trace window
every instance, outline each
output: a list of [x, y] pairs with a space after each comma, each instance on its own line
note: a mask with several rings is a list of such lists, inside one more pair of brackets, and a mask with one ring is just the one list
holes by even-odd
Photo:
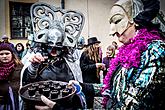
[[32, 4], [33, 3], [26, 3], [18, 2], [14, 2], [10, 1], [9, 3], [10, 11], [10, 22], [11, 38], [14, 39], [27, 39], [27, 38], [31, 33], [32, 29], [30, 14], [30, 8]]

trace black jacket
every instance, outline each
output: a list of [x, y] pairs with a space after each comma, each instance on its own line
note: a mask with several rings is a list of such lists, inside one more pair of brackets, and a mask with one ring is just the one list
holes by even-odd
[[[68, 65], [64, 59], [63, 58], [61, 59], [60, 60], [55, 62], [56, 63], [52, 63], [48, 65], [42, 65], [44, 64], [39, 65], [37, 73], [32, 73], [31, 70], [30, 72], [28, 68], [25, 69], [23, 79], [23, 85], [33, 82], [40, 81], [51, 80], [58, 81], [62, 81], [67, 82], [71, 80], [75, 80], [74, 79], [73, 75]], [[32, 74], [35, 74], [35, 77], [32, 76]]]
[[[29, 83], [40, 81], [52, 80], [55, 81], [62, 81], [67, 82], [71, 80], [74, 80], [74, 77], [68, 65], [65, 60], [65, 59], [62, 58], [54, 63], [47, 65], [49, 66], [43, 65], [39, 65], [37, 75], [33, 76], [33, 74], [36, 74], [36, 73], [32, 73], [29, 69], [30, 68], [26, 68], [23, 75], [23, 85], [25, 85]], [[58, 110], [68, 109], [71, 110], [76, 110], [77, 108], [81, 108], [81, 103], [79, 98], [76, 94], [70, 101], [67, 101], [60, 103], [57, 102], [56, 106], [54, 107]], [[25, 106], [25, 110], [29, 110], [34, 109], [34, 105], [36, 105], [29, 102], [26, 102], [24, 106]], [[87, 107], [90, 107], [90, 109], [93, 105], [93, 98], [89, 98], [91, 99], [87, 101]], [[46, 69], [43, 69], [44, 68]], [[85, 94], [86, 96], [86, 93]], [[87, 98], [88, 100], [88, 97]]]
[[100, 83], [100, 80], [98, 76], [97, 77], [97, 73], [96, 62], [90, 59], [88, 55], [84, 52], [83, 52], [80, 59], [80, 65], [82, 73], [83, 81], [85, 83]]

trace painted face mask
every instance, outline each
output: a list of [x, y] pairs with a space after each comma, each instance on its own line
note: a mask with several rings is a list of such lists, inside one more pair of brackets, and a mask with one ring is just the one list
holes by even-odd
[[[34, 37], [33, 35], [34, 44], [38, 44], [37, 43], [41, 44], [42, 47], [35, 47], [37, 52], [44, 53], [42, 54], [47, 54], [47, 53], [53, 56], [60, 56], [64, 51], [66, 54], [66, 50], [70, 48], [74, 48], [76, 44], [82, 30], [84, 23], [84, 18], [83, 14], [77, 11], [71, 10], [66, 10], [52, 6], [48, 4], [39, 2], [37, 2], [31, 6], [31, 11], [30, 9], [32, 24], [33, 31]], [[65, 48], [68, 47], [67, 49]]]
[[131, 0], [120, 0], [120, 1], [114, 4], [111, 10], [110, 15], [110, 20], [109, 18], [110, 26], [110, 35], [113, 35], [117, 33], [121, 35], [129, 26], [129, 23], [133, 23], [132, 12], [132, 4]]

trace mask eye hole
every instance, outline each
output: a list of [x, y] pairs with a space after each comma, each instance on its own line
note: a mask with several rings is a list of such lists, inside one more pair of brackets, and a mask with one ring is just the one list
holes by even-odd
[[41, 39], [44, 35], [45, 34], [40, 34], [38, 37], [38, 39]]
[[113, 21], [114, 24], [118, 24], [124, 17], [124, 15], [118, 14], [117, 14], [113, 16], [111, 20], [111, 24]]
[[54, 43], [50, 41], [48, 43], [49, 45], [53, 45]]
[[73, 43], [73, 39], [71, 39], [71, 38], [67, 36], [68, 40], [72, 43]]
[[113, 23], [117, 24], [122, 20], [120, 19], [116, 21]]

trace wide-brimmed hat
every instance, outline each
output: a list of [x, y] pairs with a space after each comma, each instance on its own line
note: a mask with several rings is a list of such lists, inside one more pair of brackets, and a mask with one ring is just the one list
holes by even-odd
[[88, 44], [86, 45], [91, 45], [96, 43], [100, 43], [102, 42], [98, 41], [96, 37], [92, 37], [88, 39]]

